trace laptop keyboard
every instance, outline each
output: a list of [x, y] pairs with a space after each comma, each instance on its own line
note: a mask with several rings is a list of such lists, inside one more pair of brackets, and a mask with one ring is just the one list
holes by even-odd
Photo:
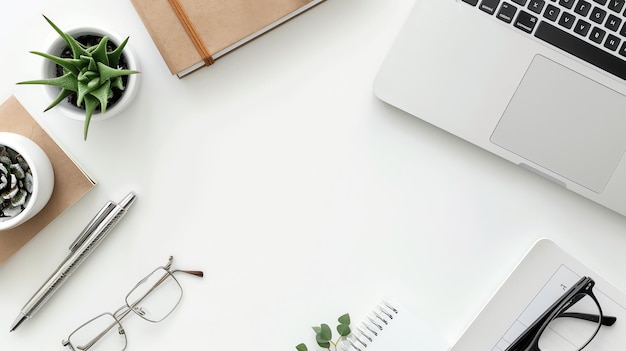
[[494, 16], [501, 21], [571, 54], [626, 81], [626, 0], [461, 0], [488, 15]]

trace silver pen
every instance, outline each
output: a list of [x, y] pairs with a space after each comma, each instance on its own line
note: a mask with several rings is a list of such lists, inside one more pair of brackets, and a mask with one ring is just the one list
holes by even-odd
[[10, 332], [14, 331], [18, 327], [28, 319], [32, 317], [49, 299], [76, 269], [86, 258], [100, 243], [125, 214], [127, 210], [133, 203], [136, 197], [136, 193], [130, 192], [127, 196], [118, 203], [109, 201], [87, 225], [79, 235], [75, 241], [70, 245], [70, 253], [55, 271], [31, 298], [21, 310], [15, 322], [11, 325]]

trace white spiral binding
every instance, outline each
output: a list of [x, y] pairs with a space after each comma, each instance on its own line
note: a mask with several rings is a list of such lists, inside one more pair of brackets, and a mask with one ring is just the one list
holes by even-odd
[[398, 310], [388, 302], [383, 300], [377, 306], [372, 312], [372, 313], [366, 316], [361, 324], [357, 326], [356, 330], [343, 342], [342, 347], [343, 351], [365, 351], [370, 344], [374, 343], [379, 333], [384, 332], [384, 331], [398, 313]]

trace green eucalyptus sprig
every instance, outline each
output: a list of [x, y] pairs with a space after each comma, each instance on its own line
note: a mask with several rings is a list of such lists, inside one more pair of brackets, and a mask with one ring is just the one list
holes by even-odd
[[[337, 351], [337, 347], [340, 341], [344, 339], [349, 336], [351, 332], [350, 325], [350, 317], [348, 313], [346, 313], [338, 318], [339, 324], [335, 327], [339, 335], [337, 339], [334, 342], [331, 328], [326, 324], [321, 324], [320, 326], [316, 326], [312, 327], [316, 335], [316, 341], [319, 346], [330, 351], [332, 351], [331, 346]], [[301, 343], [296, 346], [296, 351], [308, 351], [307, 344]]]
[[46, 20], [66, 43], [72, 52], [72, 58], [64, 58], [37, 51], [30, 52], [43, 57], [62, 67], [63, 75], [59, 77], [20, 82], [16, 84], [39, 84], [59, 87], [61, 91], [52, 103], [46, 108], [44, 112], [56, 106], [63, 100], [73, 94], [76, 94], [76, 103], [79, 108], [85, 103], [84, 139], [86, 140], [91, 118], [98, 106], [103, 114], [106, 110], [109, 99], [113, 97], [113, 88], [124, 90], [123, 76], [139, 73], [138, 71], [119, 68], [120, 58], [127, 43], [128, 37], [113, 51], [108, 51], [107, 46], [109, 38], [105, 35], [97, 45], [89, 46], [83, 45], [70, 35], [64, 32], [45, 16]]

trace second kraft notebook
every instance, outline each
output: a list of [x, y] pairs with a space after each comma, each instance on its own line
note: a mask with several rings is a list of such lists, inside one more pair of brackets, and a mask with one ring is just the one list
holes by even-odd
[[154, 42], [172, 73], [182, 77], [214, 61], [229, 52], [320, 3], [325, 0], [131, 0]]

